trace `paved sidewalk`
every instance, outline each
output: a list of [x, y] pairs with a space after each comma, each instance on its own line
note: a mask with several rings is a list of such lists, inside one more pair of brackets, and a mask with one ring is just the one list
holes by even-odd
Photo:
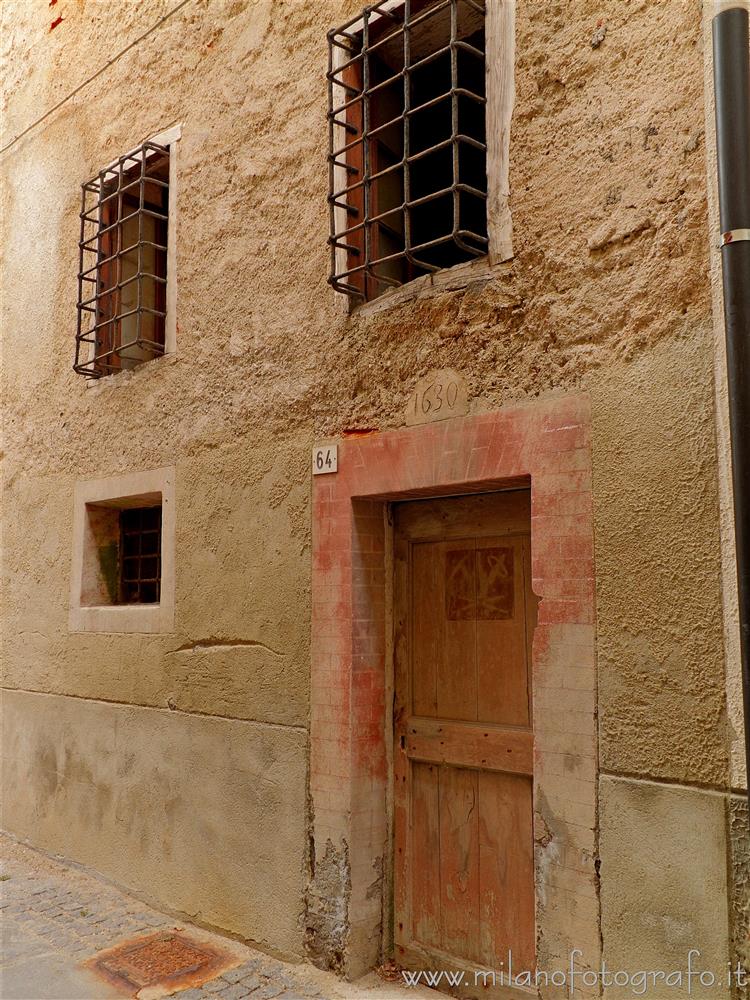
[[373, 975], [355, 984], [343, 983], [335, 977], [306, 964], [297, 965], [281, 962], [229, 939], [163, 915], [90, 874], [50, 859], [7, 838], [0, 837], [0, 908], [2, 912], [2, 954], [0, 962], [0, 999], [5, 1000], [106, 1000], [113, 997], [136, 996], [148, 1000], [171, 994], [169, 989], [150, 986], [130, 989], [107, 981], [84, 964], [99, 952], [157, 932], [181, 932], [194, 943], [228, 955], [228, 970], [199, 986], [184, 988], [173, 994], [179, 1000], [366, 1000], [408, 1000], [441, 996], [428, 989], [408, 989], [397, 983], [388, 983]]

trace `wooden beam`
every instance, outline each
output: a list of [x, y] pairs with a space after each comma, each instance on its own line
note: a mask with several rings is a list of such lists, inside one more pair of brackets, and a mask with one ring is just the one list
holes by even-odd
[[515, 56], [515, 0], [487, 0], [486, 15], [486, 67], [487, 101], [486, 115], [488, 191], [487, 212], [490, 263], [495, 264], [513, 257], [512, 240], [512, 222], [509, 202], [510, 192], [509, 171], [511, 122], [515, 96], [514, 70]]
[[530, 730], [497, 727], [486, 724], [451, 722], [433, 719], [412, 717], [408, 721], [405, 731], [403, 750], [408, 758], [436, 764], [450, 762], [451, 766], [470, 767], [519, 774], [531, 775], [533, 771], [533, 736]]

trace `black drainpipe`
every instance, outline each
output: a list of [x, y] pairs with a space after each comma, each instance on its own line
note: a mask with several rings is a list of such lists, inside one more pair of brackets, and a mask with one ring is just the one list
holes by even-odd
[[739, 606], [740, 644], [747, 774], [750, 782], [750, 44], [747, 9], [733, 7], [722, 11], [713, 18], [713, 54], [723, 282], [735, 527]]

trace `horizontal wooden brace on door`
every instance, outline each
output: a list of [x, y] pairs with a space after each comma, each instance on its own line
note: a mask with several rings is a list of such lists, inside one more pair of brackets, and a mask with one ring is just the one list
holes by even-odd
[[453, 766], [479, 768], [532, 776], [533, 771], [533, 735], [530, 730], [514, 729], [484, 724], [439, 721], [422, 717], [411, 717], [407, 722], [403, 749], [409, 759], [438, 764], [448, 763]]

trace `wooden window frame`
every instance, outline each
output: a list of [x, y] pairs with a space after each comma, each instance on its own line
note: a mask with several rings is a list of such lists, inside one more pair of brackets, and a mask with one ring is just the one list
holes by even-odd
[[[103, 234], [99, 239], [99, 248], [105, 262], [97, 268], [97, 305], [94, 349], [94, 370], [100, 370], [102, 376], [127, 368], [121, 353], [130, 347], [143, 346], [147, 356], [142, 360], [150, 360], [164, 353], [166, 325], [166, 298], [168, 235], [168, 204], [166, 217], [156, 217], [160, 206], [146, 199], [145, 191], [134, 197], [131, 192], [145, 172], [148, 162], [146, 156], [132, 166], [122, 170], [121, 180], [125, 182], [120, 191], [115, 190], [101, 203], [101, 223]], [[124, 228], [134, 217], [139, 229], [138, 242], [134, 246], [138, 261], [136, 276], [126, 283], [140, 283], [144, 265], [142, 261], [144, 246], [155, 246], [153, 274], [143, 274], [143, 278], [153, 280], [153, 333], [147, 348], [141, 337], [142, 312], [136, 312], [137, 334], [135, 342], [128, 342], [124, 333], [124, 320], [130, 318], [126, 312], [123, 316], [123, 291], [127, 284], [123, 281], [124, 245], [128, 241]], [[111, 323], [107, 323], [106, 312], [110, 313]], [[109, 362], [102, 363], [102, 358], [110, 358]], [[146, 227], [154, 232], [145, 233]]]

